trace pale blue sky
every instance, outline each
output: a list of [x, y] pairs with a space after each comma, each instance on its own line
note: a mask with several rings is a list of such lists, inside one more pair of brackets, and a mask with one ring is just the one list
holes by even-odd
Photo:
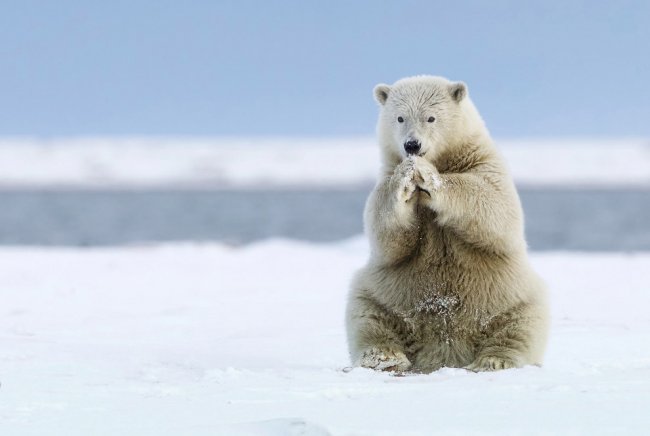
[[278, 1], [60, 1], [4, 0], [0, 16], [0, 135], [68, 136], [73, 135], [368, 135], [373, 133], [377, 110], [370, 91], [377, 82], [390, 82], [407, 75], [429, 73], [467, 82], [471, 94], [493, 133], [499, 137], [570, 136], [650, 136], [650, 2], [540, 1]]

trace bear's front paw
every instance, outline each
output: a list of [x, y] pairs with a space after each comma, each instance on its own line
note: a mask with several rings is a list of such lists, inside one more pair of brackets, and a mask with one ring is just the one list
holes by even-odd
[[384, 371], [399, 372], [408, 371], [411, 367], [411, 363], [403, 352], [399, 351], [395, 351], [377, 348], [372, 348], [363, 352], [357, 364], [359, 366]]
[[418, 187], [433, 197], [434, 193], [442, 187], [443, 183], [437, 168], [430, 162], [425, 157], [414, 157], [415, 167], [415, 180]]
[[464, 368], [473, 372], [492, 371], [514, 368], [518, 367], [517, 363], [511, 359], [507, 358], [500, 357], [494, 356], [480, 356], [473, 362], [469, 365]]
[[409, 157], [404, 160], [396, 167], [392, 177], [392, 183], [396, 191], [397, 201], [400, 203], [405, 203], [412, 199], [416, 190], [415, 176], [416, 172], [415, 167], [415, 163], [413, 159]]

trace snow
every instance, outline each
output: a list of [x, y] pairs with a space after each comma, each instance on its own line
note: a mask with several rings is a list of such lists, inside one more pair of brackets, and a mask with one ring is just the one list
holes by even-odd
[[545, 366], [477, 374], [458, 369], [444, 369], [432, 374], [397, 377], [362, 369], [344, 370], [348, 364], [343, 321], [345, 298], [351, 274], [366, 260], [368, 248], [362, 237], [321, 245], [275, 239], [237, 248], [219, 244], [177, 244], [94, 249], [0, 247], [0, 434], [7, 435], [312, 435], [635, 434], [645, 433], [650, 422], [650, 291], [648, 283], [650, 253], [532, 253], [533, 264], [549, 284], [552, 306], [552, 328]]
[[[372, 137], [318, 139], [280, 138], [181, 138], [127, 137], [123, 138], [60, 138], [56, 139], [0, 138], [0, 188], [50, 188], [54, 187], [107, 188], [156, 188], [160, 187], [237, 188], [267, 188], [293, 186], [308, 187], [329, 187], [372, 184], [378, 172], [379, 152]], [[498, 146], [505, 156], [517, 183], [541, 186], [650, 186], [650, 141], [642, 139], [591, 140], [587, 139], [549, 139], [545, 140], [497, 140]]]

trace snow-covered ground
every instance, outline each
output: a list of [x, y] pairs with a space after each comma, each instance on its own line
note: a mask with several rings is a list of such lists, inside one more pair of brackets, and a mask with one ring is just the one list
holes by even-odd
[[[346, 241], [322, 245], [275, 239], [237, 248], [218, 244], [176, 244], [95, 249], [0, 247], [0, 435], [273, 435], [302, 434], [306, 435], [643, 434], [650, 428], [650, 283], [650, 253], [532, 253], [533, 263], [549, 284], [554, 315], [546, 366], [479, 374], [447, 368], [433, 374], [399, 377], [357, 368], [349, 371], [342, 318], [350, 275], [367, 259], [367, 245], [362, 237]], [[372, 184], [378, 170], [378, 152], [371, 138], [308, 140], [289, 139], [82, 138], [49, 140], [0, 139], [0, 188], [161, 188], [170, 187], [217, 188], [328, 187]], [[518, 184], [541, 186], [650, 186], [650, 142], [642, 140], [550, 141], [498, 141]]]
[[[0, 188], [23, 187], [101, 187], [105, 188], [186, 186], [204, 188], [225, 188], [229, 187], [260, 188], [291, 186], [337, 186], [373, 183], [378, 169], [378, 150], [373, 138], [294, 139], [242, 138], [193, 139], [189, 138], [85, 138], [48, 140], [0, 138]], [[650, 141], [641, 139], [583, 140], [497, 140], [518, 184], [593, 186], [650, 186]]]
[[429, 375], [398, 377], [362, 369], [342, 370], [348, 365], [342, 316], [350, 274], [366, 260], [367, 248], [362, 237], [332, 244], [316, 245], [275, 239], [243, 247], [186, 244], [99, 249], [0, 247], [0, 434], [4, 436], [49, 435], [331, 435], [614, 434], [646, 434], [650, 425], [650, 286], [650, 254], [533, 253], [534, 266], [548, 281], [552, 300], [552, 332], [545, 366], [478, 374], [448, 368]]

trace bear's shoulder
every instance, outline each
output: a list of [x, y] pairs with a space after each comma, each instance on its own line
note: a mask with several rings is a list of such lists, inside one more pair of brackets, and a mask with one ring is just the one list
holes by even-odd
[[471, 138], [462, 144], [446, 150], [436, 159], [436, 165], [439, 171], [449, 173], [459, 173], [475, 171], [481, 169], [500, 167], [500, 159], [494, 148], [486, 139], [480, 138]]

